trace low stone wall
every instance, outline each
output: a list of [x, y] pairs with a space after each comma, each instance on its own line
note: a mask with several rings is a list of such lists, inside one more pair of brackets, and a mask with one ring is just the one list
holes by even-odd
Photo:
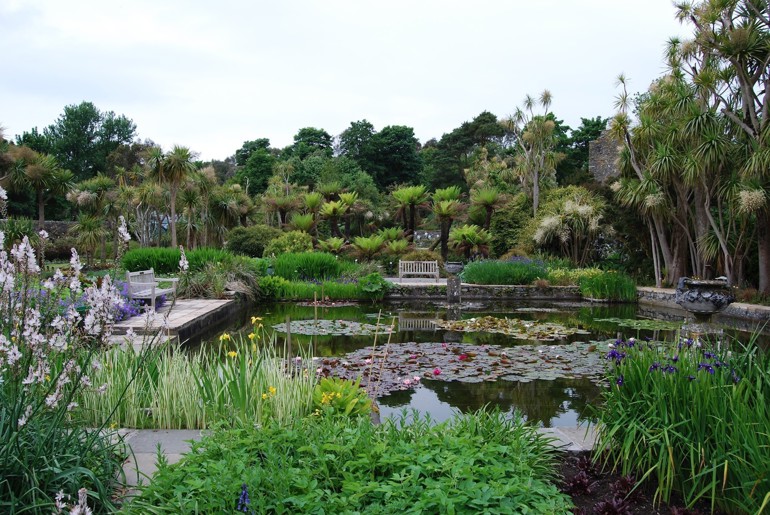
[[[684, 318], [691, 317], [691, 315], [676, 304], [675, 299], [675, 290], [671, 289], [647, 287], [638, 287], [637, 292], [639, 304], [664, 308], [672, 314], [677, 314]], [[734, 318], [752, 321], [756, 321], [765, 322], [770, 321], [770, 307], [758, 305], [742, 303], [733, 303], [712, 318], [716, 322], [721, 322], [725, 319]]]
[[[542, 288], [533, 286], [515, 285], [476, 285], [463, 283], [461, 287], [461, 301], [472, 300], [582, 300], [578, 286], [554, 286]], [[402, 285], [394, 284], [385, 298], [389, 300], [416, 299], [447, 300], [447, 285]]]

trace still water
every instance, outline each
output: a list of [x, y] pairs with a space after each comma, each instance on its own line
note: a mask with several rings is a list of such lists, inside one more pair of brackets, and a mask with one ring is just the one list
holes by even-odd
[[[502, 349], [525, 345], [556, 347], [574, 342], [603, 341], [620, 337], [675, 339], [671, 320], [657, 328], [655, 322], [646, 322], [640, 327], [629, 327], [628, 321], [643, 320], [650, 314], [639, 315], [636, 305], [611, 305], [569, 302], [563, 303], [548, 302], [508, 303], [480, 302], [462, 304], [459, 309], [443, 303], [406, 303], [360, 304], [316, 307], [294, 303], [276, 303], [257, 306], [240, 321], [231, 326], [227, 331], [246, 334], [252, 331], [251, 317], [256, 316], [267, 329], [289, 322], [314, 321], [314, 328], [324, 324], [343, 334], [292, 334], [289, 340], [295, 354], [299, 348], [308, 350], [316, 357], [345, 359], [348, 354], [372, 347], [375, 336], [356, 334], [361, 327], [369, 327], [378, 323], [393, 329], [391, 334], [377, 334], [378, 345], [414, 342], [416, 349], [421, 344], [444, 342], [461, 349], [464, 344], [498, 346]], [[382, 418], [397, 416], [405, 409], [415, 409], [437, 421], [445, 420], [457, 412], [470, 412], [485, 406], [496, 408], [505, 413], [521, 412], [531, 423], [544, 427], [572, 426], [591, 419], [591, 406], [600, 405], [603, 387], [588, 378], [535, 379], [527, 382], [502, 380], [478, 382], [442, 381], [425, 378], [414, 388], [381, 396], [377, 400]], [[580, 329], [581, 333], [546, 341], [497, 333], [448, 331], [436, 328], [434, 321], [478, 319], [485, 316], [520, 319], [528, 323], [553, 324]], [[723, 333], [747, 340], [748, 335], [728, 328]], [[286, 344], [286, 332], [276, 332], [278, 344]]]

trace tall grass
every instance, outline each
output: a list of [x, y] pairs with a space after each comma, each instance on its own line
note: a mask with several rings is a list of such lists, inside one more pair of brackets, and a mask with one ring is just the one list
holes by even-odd
[[611, 389], [606, 392], [604, 405], [598, 412], [597, 458], [606, 458], [609, 466], [626, 474], [632, 473], [649, 478], [657, 488], [656, 497], [668, 502], [673, 492], [679, 492], [689, 506], [705, 498], [712, 506], [733, 513], [760, 513], [770, 505], [770, 355], [757, 350], [751, 342], [746, 349], [736, 348], [732, 352], [684, 340], [678, 344], [639, 343], [619, 341], [607, 356], [614, 364], [610, 371]]
[[623, 301], [632, 302], [637, 300], [637, 294], [635, 281], [628, 275], [617, 272], [604, 272], [598, 275], [590, 275], [579, 278], [579, 283], [581, 294], [586, 297], [614, 301]]
[[[133, 383], [127, 384], [126, 375], [137, 368], [138, 353], [131, 348], [107, 350], [100, 356], [104, 366], [94, 376], [94, 381], [113, 385], [106, 393], [84, 392], [79, 401], [87, 423], [100, 424], [113, 409], [113, 426], [164, 429], [204, 429], [217, 422], [259, 424], [269, 419], [285, 422], [308, 413], [312, 405], [312, 394], [315, 381], [315, 370], [306, 359], [288, 355], [288, 349], [276, 347], [274, 338], [265, 339], [258, 330], [246, 338], [231, 339], [224, 334], [217, 349], [204, 349], [196, 353], [185, 352], [177, 346], [160, 350], [142, 367]], [[126, 395], [121, 398], [111, 392], [125, 389]]]
[[291, 281], [302, 280], [323, 280], [332, 279], [340, 277], [345, 270], [355, 266], [354, 264], [339, 260], [335, 256], [331, 254], [319, 252], [305, 252], [301, 253], [288, 253], [277, 256], [273, 265], [275, 275], [279, 276]]
[[462, 272], [462, 280], [468, 283], [494, 285], [528, 285], [538, 279], [546, 277], [547, 272], [541, 262], [533, 261], [508, 262], [487, 260], [469, 263]]

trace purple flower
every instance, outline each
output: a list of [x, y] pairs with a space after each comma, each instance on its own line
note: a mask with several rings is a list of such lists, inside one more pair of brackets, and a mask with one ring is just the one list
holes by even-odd
[[623, 386], [624, 382], [624, 377], [621, 373], [616, 380], [616, 385], [621, 386]]
[[659, 369], [660, 367], [660, 363], [658, 362], [653, 362], [653, 364], [649, 367], [649, 371], [651, 372]]
[[679, 360], [679, 355], [677, 355], [672, 358], [671, 357], [671, 361], [674, 363], [677, 363]]
[[246, 483], [242, 483], [242, 490], [238, 501], [237, 510], [246, 513], [249, 511], [250, 500], [248, 492], [248, 488]]
[[695, 376], [691, 375], [689, 375], [688, 378], [690, 381], [694, 381], [696, 378]]
[[662, 372], [667, 373], [673, 373], [677, 372], [678, 369], [674, 366], [672, 365], [668, 365], [666, 366], [661, 368]]
[[704, 352], [704, 357], [707, 359], [712, 359], [716, 357], [715, 354], [714, 354], [710, 352]]
[[714, 373], [714, 368], [708, 363], [700, 363], [698, 366], [698, 370], [706, 370], [709, 374], [713, 375]]
[[613, 358], [616, 362], [616, 364], [619, 364], [626, 356], [626, 354], [622, 352], [619, 352], [615, 349], [611, 349], [608, 353], [606, 357], [607, 360], [612, 360]]

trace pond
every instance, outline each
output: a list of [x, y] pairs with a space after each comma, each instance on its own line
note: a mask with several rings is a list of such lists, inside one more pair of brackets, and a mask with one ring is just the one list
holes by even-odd
[[[683, 322], [676, 320], [653, 320], [639, 316], [636, 305], [611, 305], [590, 303], [541, 301], [512, 303], [476, 302], [450, 306], [445, 303], [422, 303], [344, 304], [318, 307], [299, 303], [264, 304], [253, 309], [244, 323], [229, 328], [230, 332], [242, 332], [244, 336], [252, 331], [251, 316], [257, 316], [268, 330], [274, 329], [279, 345], [289, 344], [295, 354], [301, 349], [310, 350], [321, 374], [363, 379], [361, 384], [377, 399], [381, 417], [394, 417], [406, 409], [415, 409], [441, 422], [457, 412], [473, 411], [485, 406], [495, 407], [506, 413], [521, 412], [531, 423], [544, 427], [573, 426], [591, 418], [589, 407], [599, 405], [603, 388], [602, 371], [608, 342], [620, 336], [672, 340]], [[749, 336], [726, 328], [724, 332], [745, 341]]]

